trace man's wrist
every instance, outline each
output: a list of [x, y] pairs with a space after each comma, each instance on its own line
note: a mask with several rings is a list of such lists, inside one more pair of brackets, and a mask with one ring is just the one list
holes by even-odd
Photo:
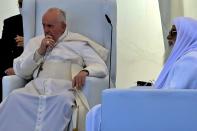
[[42, 59], [43, 57], [43, 56], [39, 54], [37, 50], [36, 50], [34, 54], [33, 59], [36, 63]]
[[37, 48], [37, 53], [42, 56], [44, 56], [44, 54], [41, 50], [40, 47], [38, 50]]
[[84, 70], [80, 70], [86, 72], [88, 77], [89, 75], [89, 71], [85, 69], [82, 69]]

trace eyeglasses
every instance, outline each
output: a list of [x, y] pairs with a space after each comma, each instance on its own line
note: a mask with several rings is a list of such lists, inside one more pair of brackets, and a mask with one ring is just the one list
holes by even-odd
[[172, 30], [168, 33], [172, 36], [176, 36], [177, 35], [177, 31], [176, 30]]

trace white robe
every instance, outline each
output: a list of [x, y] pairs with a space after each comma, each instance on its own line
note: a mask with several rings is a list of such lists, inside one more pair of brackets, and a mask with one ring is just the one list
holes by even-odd
[[197, 69], [196, 64], [197, 59], [196, 55], [197, 49], [197, 30], [196, 32], [197, 25], [197, 21], [194, 19], [187, 17], [178, 17], [173, 20], [172, 25], [175, 25], [176, 29], [176, 40], [174, 44], [171, 52], [165, 64], [156, 81], [155, 82], [154, 87], [159, 89], [164, 88], [186, 88], [184, 89], [193, 88], [197, 88], [196, 85], [197, 81], [196, 77], [197, 73], [196, 74]]
[[[52, 51], [47, 52], [44, 58], [38, 54], [37, 54], [36, 50], [40, 47], [41, 41], [45, 36], [39, 36], [31, 39], [21, 56], [14, 60], [14, 69], [16, 74], [21, 77], [27, 79], [31, 79], [33, 76], [33, 80], [31, 81], [23, 88], [18, 89], [14, 91], [1, 103], [0, 108], [0, 131], [63, 131], [68, 129], [68, 128], [72, 113], [72, 107], [74, 103], [75, 98], [73, 92], [68, 89], [72, 89], [72, 84], [71, 80], [73, 76], [86, 66], [85, 69], [89, 70], [89, 76], [105, 77], [107, 73], [107, 68], [104, 62], [98, 55], [86, 42], [78, 41], [63, 41], [64, 37], [66, 37], [66, 34], [63, 34]], [[39, 66], [44, 60], [43, 68], [37, 77]], [[70, 71], [74, 70], [74, 74]]]

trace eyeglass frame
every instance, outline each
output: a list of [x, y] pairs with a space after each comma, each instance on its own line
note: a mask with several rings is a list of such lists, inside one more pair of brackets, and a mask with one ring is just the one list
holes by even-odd
[[168, 33], [172, 36], [176, 36], [177, 35], [177, 31], [176, 30], [172, 30]]

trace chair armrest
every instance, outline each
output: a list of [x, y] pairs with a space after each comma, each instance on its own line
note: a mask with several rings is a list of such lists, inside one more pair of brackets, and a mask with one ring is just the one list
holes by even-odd
[[4, 76], [2, 80], [2, 87], [3, 93], [3, 97], [4, 99], [7, 95], [8, 96], [9, 93], [13, 90], [19, 88], [24, 87], [24, 86], [27, 82], [27, 81], [20, 77], [16, 75], [13, 75], [9, 76]]
[[86, 97], [89, 104], [90, 108], [97, 104], [101, 103], [101, 94], [103, 90], [108, 88], [109, 86], [109, 76], [107, 76], [104, 78], [88, 77], [87, 76], [85, 84], [84, 86], [82, 90], [82, 91]]
[[197, 130], [197, 124], [196, 126], [197, 116], [197, 103], [196, 105], [197, 97], [197, 90], [173, 89], [166, 90], [162, 89], [153, 89], [108, 89], [103, 91], [102, 96], [102, 106], [101, 113], [102, 111], [101, 130], [104, 131], [122, 131], [126, 130], [131, 131], [184, 131], [190, 129], [190, 131], [194, 131]]
[[[106, 78], [87, 77], [86, 80], [85, 84], [82, 90], [82, 91], [86, 97], [88, 102], [90, 106], [90, 108], [97, 104], [101, 103], [101, 94], [102, 90], [107, 89], [109, 85], [108, 84], [108, 76], [104, 77]], [[19, 88], [24, 87], [27, 82], [28, 81], [18, 76], [14, 75], [10, 76], [4, 76], [2, 81], [3, 87], [3, 98], [4, 98], [13, 90]]]

